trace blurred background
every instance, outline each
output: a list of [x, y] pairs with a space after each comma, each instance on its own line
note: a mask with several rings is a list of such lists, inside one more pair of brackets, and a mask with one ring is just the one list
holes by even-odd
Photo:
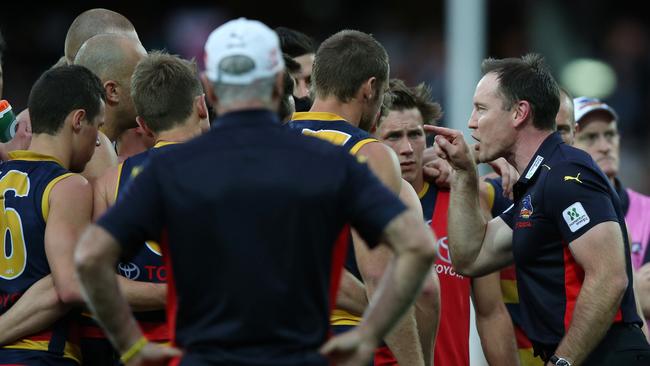
[[273, 28], [282, 25], [302, 31], [321, 41], [331, 34], [344, 28], [353, 28], [373, 33], [388, 51], [391, 59], [391, 76], [402, 78], [412, 85], [423, 81], [432, 86], [436, 98], [446, 111], [442, 124], [464, 127], [471, 111], [471, 94], [480, 76], [479, 64], [483, 57], [517, 57], [531, 51], [542, 53], [553, 69], [557, 80], [573, 94], [601, 97], [619, 112], [622, 137], [621, 177], [625, 184], [645, 194], [650, 194], [650, 171], [646, 162], [650, 161], [648, 116], [650, 112], [650, 20], [642, 8], [644, 3], [630, 0], [607, 1], [577, 0], [572, 1], [550, 0], [545, 1], [517, 0], [481, 1], [477, 0], [419, 1], [410, 0], [390, 1], [350, 1], [338, 0], [316, 1], [227, 1], [185, 2], [169, 5], [163, 2], [67, 1], [65, 7], [18, 2], [4, 2], [0, 14], [0, 27], [6, 43], [3, 63], [4, 77], [4, 99], [8, 99], [16, 111], [25, 108], [30, 87], [40, 73], [56, 62], [63, 53], [63, 44], [68, 27], [78, 14], [90, 8], [103, 7], [120, 12], [132, 21], [146, 49], [163, 49], [202, 62], [203, 44], [212, 30], [228, 19], [243, 16], [261, 20]]

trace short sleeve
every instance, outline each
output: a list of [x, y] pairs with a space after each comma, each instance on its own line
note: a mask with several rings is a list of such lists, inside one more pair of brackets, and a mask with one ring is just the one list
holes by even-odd
[[127, 255], [136, 253], [146, 240], [159, 240], [163, 225], [163, 201], [160, 184], [162, 180], [156, 173], [155, 156], [136, 177], [127, 185], [123, 194], [116, 204], [112, 207], [98, 220], [97, 224], [108, 231], [120, 244]]
[[502, 180], [500, 176], [499, 178], [495, 178], [485, 179], [485, 181], [488, 185], [488, 193], [490, 197], [490, 208], [492, 217], [496, 217], [501, 215], [506, 209], [512, 205], [512, 201], [504, 196], [504, 192], [502, 186]]
[[406, 207], [397, 196], [390, 191], [370, 170], [366, 164], [358, 162], [355, 157], [345, 152], [343, 157], [346, 167], [346, 178], [342, 186], [342, 201], [344, 211], [348, 220], [371, 248], [377, 245], [384, 230], [390, 221], [406, 210]]
[[512, 229], [514, 229], [514, 217], [513, 212], [514, 204], [511, 203], [498, 217], [499, 217]]
[[563, 238], [568, 243], [574, 241], [594, 226], [607, 221], [619, 221], [614, 205], [619, 203], [613, 202], [610, 186], [603, 174], [589, 166], [574, 162], [567, 162], [553, 167], [545, 181], [544, 198], [548, 208], [548, 214], [557, 224]]

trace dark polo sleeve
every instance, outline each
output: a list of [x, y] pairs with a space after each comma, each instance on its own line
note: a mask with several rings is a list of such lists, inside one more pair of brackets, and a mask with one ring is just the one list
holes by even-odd
[[551, 217], [556, 223], [565, 241], [569, 243], [578, 238], [594, 226], [607, 221], [618, 221], [617, 215], [611, 195], [610, 186], [603, 174], [587, 164], [569, 161], [557, 165], [552, 168], [546, 180], [544, 190], [544, 198]]

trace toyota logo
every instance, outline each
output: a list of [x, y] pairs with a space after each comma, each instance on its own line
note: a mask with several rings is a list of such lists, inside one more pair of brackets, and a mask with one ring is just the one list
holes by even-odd
[[448, 238], [446, 237], [442, 237], [444, 238], [439, 239], [436, 244], [438, 252], [438, 255], [439, 259], [447, 263], [451, 264], [451, 256], [449, 251], [448, 242]]
[[140, 270], [138, 266], [135, 264], [130, 262], [128, 263], [119, 263], [118, 265], [118, 269], [120, 274], [128, 279], [133, 279], [131, 280], [138, 278], [140, 275]]

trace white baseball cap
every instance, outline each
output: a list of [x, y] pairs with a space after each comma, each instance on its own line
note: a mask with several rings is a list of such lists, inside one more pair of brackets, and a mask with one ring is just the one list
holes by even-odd
[[[248, 85], [258, 79], [270, 77], [283, 70], [284, 64], [278, 36], [274, 31], [259, 21], [240, 18], [228, 22], [215, 29], [208, 38], [205, 45], [205, 57], [206, 75], [210, 81], [236, 85]], [[244, 56], [250, 58], [253, 64], [252, 69], [239, 73], [232, 73], [224, 72], [219, 66], [224, 59], [231, 56]]]
[[596, 98], [584, 97], [574, 98], [574, 115], [576, 124], [579, 125], [581, 119], [586, 115], [594, 111], [603, 111], [609, 113], [612, 117], [612, 121], [618, 120], [618, 116], [614, 109], [605, 103], [600, 100]]

